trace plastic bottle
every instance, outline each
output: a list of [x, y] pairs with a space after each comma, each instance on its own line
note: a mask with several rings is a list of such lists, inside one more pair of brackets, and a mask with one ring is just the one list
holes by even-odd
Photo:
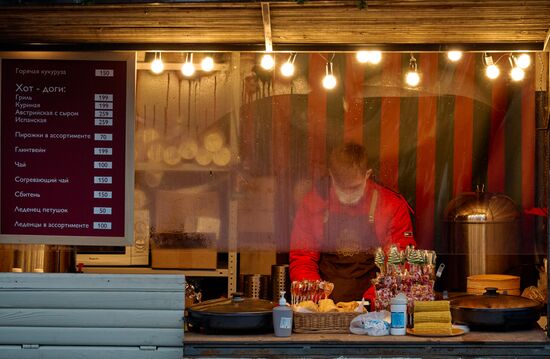
[[406, 335], [407, 319], [407, 296], [403, 293], [399, 293], [390, 301], [391, 307], [391, 320], [390, 335]]
[[281, 291], [280, 294], [279, 306], [275, 307], [273, 310], [273, 321], [275, 336], [282, 337], [287, 337], [291, 335], [292, 330], [292, 326], [293, 312], [291, 307], [287, 305], [285, 297], [285, 291]]

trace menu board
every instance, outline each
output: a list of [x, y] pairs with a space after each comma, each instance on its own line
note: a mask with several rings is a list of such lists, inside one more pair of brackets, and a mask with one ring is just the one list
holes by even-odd
[[1, 56], [1, 117], [0, 242], [13, 243], [27, 243], [121, 245], [132, 243], [133, 232], [132, 228], [133, 178], [133, 105], [135, 69], [135, 54], [74, 54], [70, 56], [41, 54], [37, 56], [10, 57]]

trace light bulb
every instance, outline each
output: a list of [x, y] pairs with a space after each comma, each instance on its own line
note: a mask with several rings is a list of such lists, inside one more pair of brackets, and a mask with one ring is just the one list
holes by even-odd
[[151, 63], [151, 71], [156, 74], [158, 74], [162, 73], [164, 69], [164, 65], [162, 60], [159, 58], [155, 58]]
[[418, 85], [420, 81], [420, 77], [418, 73], [415, 71], [409, 71], [406, 75], [406, 82], [408, 85], [413, 86], [413, 87]]
[[461, 59], [462, 57], [462, 53], [463, 52], [454, 50], [455, 51], [449, 51], [447, 54], [448, 59], [451, 61], [455, 62]]
[[357, 61], [361, 63], [365, 63], [369, 62], [370, 58], [370, 52], [368, 51], [358, 51], [356, 55], [356, 57]]
[[530, 56], [527, 54], [521, 54], [517, 59], [516, 61], [517, 65], [518, 66], [523, 69], [524, 69], [530, 66], [531, 60]]
[[369, 60], [372, 64], [376, 64], [380, 63], [381, 59], [382, 59], [382, 55], [381, 51], [371, 51]]
[[211, 56], [207, 56], [203, 58], [201, 62], [201, 69], [206, 72], [209, 72], [213, 70], [214, 66], [214, 61], [212, 57]]
[[524, 70], [519, 67], [513, 67], [511, 71], [511, 76], [512, 80], [516, 81], [520, 81], [525, 77], [525, 73]]
[[272, 70], [275, 65], [275, 61], [273, 57], [269, 54], [266, 54], [262, 56], [261, 63], [260, 63], [262, 68], [266, 70]]
[[486, 76], [491, 79], [495, 79], [499, 76], [500, 72], [499, 68], [495, 65], [494, 64], [492, 65], [487, 66], [486, 71]]
[[290, 77], [294, 75], [295, 69], [294, 65], [290, 62], [286, 61], [281, 67], [281, 74], [286, 77]]
[[335, 76], [331, 74], [327, 74], [323, 79], [322, 83], [324, 88], [330, 90], [335, 88], [337, 83], [336, 77]]
[[187, 61], [182, 65], [181, 70], [182, 74], [187, 77], [189, 77], [193, 76], [195, 72], [195, 68], [193, 64], [193, 63]]

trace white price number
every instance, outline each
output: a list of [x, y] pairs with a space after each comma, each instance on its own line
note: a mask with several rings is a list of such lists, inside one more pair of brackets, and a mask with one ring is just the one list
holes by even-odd
[[112, 184], [112, 177], [110, 176], [94, 176], [94, 184]]
[[110, 207], [94, 207], [93, 210], [93, 214], [100, 215], [111, 215], [112, 213], [112, 208]]
[[113, 126], [113, 119], [111, 118], [95, 118], [95, 126]]
[[107, 133], [95, 133], [94, 136], [95, 141], [112, 141], [112, 136], [114, 135]]
[[112, 223], [110, 222], [93, 222], [93, 229], [102, 230], [110, 230], [111, 228]]
[[94, 161], [94, 169], [112, 169], [112, 162], [110, 161]]
[[94, 100], [97, 101], [113, 101], [113, 94], [95, 94], [94, 96]]
[[112, 198], [112, 191], [94, 191], [94, 198], [103, 199], [108, 199]]
[[112, 69], [96, 69], [95, 72], [95, 76], [98, 77], [113, 77], [114, 75], [114, 70]]
[[112, 118], [113, 116], [113, 111], [105, 110], [98, 110], [94, 112], [96, 118]]
[[94, 155], [112, 155], [113, 153], [112, 148], [94, 148]]
[[113, 103], [111, 102], [95, 102], [95, 109], [98, 110], [112, 110], [113, 108]]

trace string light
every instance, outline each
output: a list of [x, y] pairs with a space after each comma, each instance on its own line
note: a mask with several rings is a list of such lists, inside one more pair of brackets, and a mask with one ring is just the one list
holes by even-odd
[[416, 87], [420, 82], [420, 77], [417, 71], [417, 64], [416, 60], [413, 55], [412, 53], [410, 56], [409, 66], [409, 70], [406, 75], [406, 82], [409, 86]]
[[525, 73], [523, 69], [518, 66], [516, 60], [515, 56], [511, 55], [509, 57], [509, 61], [512, 67], [512, 69], [510, 73], [510, 75], [513, 81], [521, 81], [525, 77]]
[[275, 61], [272, 55], [270, 54], [264, 54], [261, 59], [261, 60], [260, 64], [263, 69], [267, 70], [271, 70], [273, 69], [275, 65]]
[[459, 61], [462, 57], [463, 54], [462, 51], [452, 50], [453, 51], [448, 51], [447, 54], [448, 59], [453, 62]]
[[527, 54], [523, 53], [525, 54], [521, 54], [520, 56], [516, 58], [516, 63], [520, 68], [525, 69], [530, 66], [531, 61], [531, 57]]
[[155, 74], [159, 74], [163, 72], [164, 68], [164, 64], [161, 57], [161, 53], [159, 52], [155, 52], [154, 60], [151, 63], [150, 70]]
[[363, 51], [363, 50], [357, 52], [356, 57], [357, 61], [361, 63], [368, 63], [377, 64], [381, 61], [382, 55], [380, 51]]
[[213, 70], [214, 66], [214, 61], [212, 57], [207, 55], [207, 56], [204, 57], [201, 62], [201, 69], [206, 72], [209, 72]]
[[370, 61], [372, 64], [376, 64], [380, 63], [381, 59], [382, 59], [382, 55], [381, 51], [371, 51], [370, 54]]
[[336, 78], [333, 74], [333, 65], [332, 60], [331, 62], [327, 62], [326, 67], [326, 74], [322, 81], [323, 87], [328, 90], [331, 90], [335, 88], [337, 84], [337, 82]]
[[487, 77], [491, 79], [496, 79], [500, 74], [500, 70], [496, 65], [493, 60], [492, 56], [486, 53], [483, 56], [483, 62], [486, 67], [485, 72]]
[[189, 77], [193, 76], [195, 72], [195, 67], [193, 63], [193, 53], [188, 53], [186, 57], [186, 59], [185, 63], [181, 66], [181, 71], [184, 76]]
[[291, 77], [293, 76], [295, 72], [295, 68], [294, 63], [296, 56], [296, 54], [290, 54], [290, 55], [287, 61], [282, 65], [280, 70], [282, 75], [286, 77]]

